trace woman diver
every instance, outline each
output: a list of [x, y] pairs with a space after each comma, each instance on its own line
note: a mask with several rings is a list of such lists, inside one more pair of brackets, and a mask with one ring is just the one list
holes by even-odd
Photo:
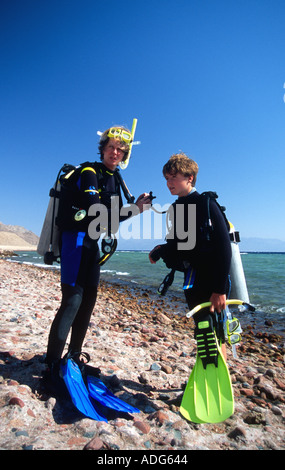
[[[122, 180], [119, 174], [118, 165], [124, 165], [129, 157], [132, 144], [133, 134], [126, 128], [120, 126], [107, 129], [101, 136], [99, 144], [99, 150], [101, 162], [89, 163], [81, 166], [74, 186], [76, 191], [68, 191], [69, 208], [66, 204], [66, 198], [62, 197], [62, 203], [59, 209], [58, 222], [61, 232], [61, 283], [62, 297], [61, 304], [53, 321], [49, 335], [46, 359], [47, 369], [44, 375], [44, 387], [57, 396], [65, 393], [65, 388], [60, 369], [62, 358], [68, 335], [71, 329], [71, 336], [66, 357], [71, 357], [79, 366], [83, 375], [88, 374], [98, 375], [99, 369], [87, 366], [82, 357], [86, 356], [82, 351], [82, 347], [92, 312], [95, 306], [100, 275], [100, 253], [98, 245], [98, 236], [94, 238], [88, 229], [93, 218], [88, 215], [88, 210], [92, 204], [104, 204], [107, 210], [108, 218], [112, 217], [111, 210], [111, 200], [113, 196], [117, 196], [119, 203], [114, 210], [120, 211], [123, 204], [121, 194]], [[137, 199], [136, 203], [138, 213], [150, 207], [151, 200], [148, 193], [143, 193]], [[71, 206], [76, 212], [71, 219], [69, 210]], [[121, 217], [117, 216], [120, 223], [129, 216]]]

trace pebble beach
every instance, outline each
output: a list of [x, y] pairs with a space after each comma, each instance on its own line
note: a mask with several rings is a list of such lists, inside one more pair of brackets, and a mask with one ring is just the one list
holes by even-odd
[[215, 424], [196, 424], [185, 420], [179, 412], [183, 391], [195, 362], [196, 354], [193, 319], [185, 319], [186, 305], [181, 299], [171, 295], [161, 298], [153, 291], [132, 286], [101, 281], [98, 298], [90, 323], [83, 350], [91, 356], [90, 365], [101, 368], [101, 378], [112, 392], [141, 411], [132, 415], [112, 412], [107, 416], [108, 422], [93, 421], [80, 414], [68, 400], [57, 400], [41, 390], [40, 381], [45, 366], [44, 360], [50, 326], [61, 301], [60, 276], [58, 271], [8, 261], [3, 258], [0, 262], [1, 313], [0, 320], [0, 450], [92, 450], [114, 452], [135, 450], [167, 452], [205, 450], [285, 450], [285, 385], [284, 362], [284, 330], [272, 320], [248, 314], [240, 315], [243, 331], [242, 342], [238, 349], [238, 359], [234, 359], [228, 347], [228, 365], [232, 380], [235, 399], [235, 413], [224, 422]]

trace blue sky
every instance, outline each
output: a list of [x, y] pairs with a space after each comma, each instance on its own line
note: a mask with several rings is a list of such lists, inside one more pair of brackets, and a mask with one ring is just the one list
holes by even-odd
[[167, 190], [161, 169], [172, 153], [183, 151], [197, 161], [200, 167], [197, 184], [198, 191], [215, 190], [219, 195], [219, 201], [227, 207], [227, 214], [243, 237], [276, 238], [285, 241], [285, 199], [283, 190], [285, 169], [285, 61], [284, 0], [123, 0], [119, 2], [112, 0], [0, 0], [0, 103], [1, 208], [0, 219], [3, 223], [23, 226], [39, 235], [48, 201], [48, 193], [60, 166], [66, 162], [77, 164], [83, 161], [97, 159], [98, 130], [102, 131], [114, 124], [131, 126], [134, 116], [138, 119], [136, 138], [142, 144], [134, 147], [131, 161], [123, 176], [132, 192], [137, 196], [142, 192], [152, 190], [156, 196], [156, 203], [163, 205], [174, 200]]

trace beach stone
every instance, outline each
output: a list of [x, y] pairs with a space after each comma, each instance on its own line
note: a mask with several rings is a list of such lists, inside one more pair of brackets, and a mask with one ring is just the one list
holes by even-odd
[[277, 392], [270, 387], [269, 386], [257, 385], [256, 387], [264, 398], [267, 398], [268, 400], [275, 401], [278, 397], [278, 392]]
[[278, 387], [279, 388], [283, 391], [285, 391], [285, 383], [278, 379], [279, 378], [274, 377], [274, 381]]
[[84, 450], [100, 450], [104, 448], [104, 442], [98, 437], [94, 437], [90, 442], [85, 445]]
[[158, 313], [157, 316], [157, 321], [161, 322], [160, 323], [168, 325], [172, 323], [174, 321], [172, 320], [162, 313]]
[[19, 431], [16, 431], [15, 434], [16, 437], [20, 437], [23, 436], [28, 437], [29, 435], [27, 431], [23, 430]]
[[134, 426], [140, 430], [143, 434], [148, 434], [150, 431], [151, 427], [147, 423], [137, 420], [134, 422]]
[[245, 429], [239, 426], [236, 427], [228, 433], [228, 437], [231, 439], [245, 438], [246, 436], [246, 434]]
[[162, 371], [168, 374], [171, 374], [172, 372], [172, 368], [169, 366], [165, 364], [164, 363], [161, 367]]
[[159, 337], [157, 335], [153, 335], [149, 338], [149, 342], [158, 342], [159, 341]]
[[145, 384], [146, 384], [150, 383], [150, 379], [147, 373], [146, 372], [142, 372], [139, 376], [139, 379], [140, 383]]
[[163, 411], [159, 410], [158, 411], [152, 414], [148, 419], [155, 420], [161, 425], [166, 421], [168, 420], [168, 417]]
[[282, 416], [282, 411], [278, 406], [274, 406], [274, 404], [271, 409], [274, 414], [278, 416]]
[[275, 371], [271, 369], [267, 369], [269, 370], [266, 370], [265, 375], [272, 378], [273, 377], [275, 376]]
[[247, 389], [244, 388], [240, 389], [240, 394], [244, 395], [248, 397], [249, 397], [254, 395], [254, 391], [251, 389]]
[[[59, 270], [44, 269], [0, 260], [1, 300], [0, 332], [1, 338], [0, 365], [0, 448], [14, 450], [30, 449], [37, 450], [126, 450], [170, 451], [213, 450], [268, 450], [285, 448], [284, 425], [285, 400], [284, 395], [284, 335], [271, 335], [279, 325], [276, 320], [273, 327], [263, 325], [263, 319], [243, 313], [243, 325], [250, 325], [238, 351], [238, 359], [234, 361], [229, 347], [228, 362], [233, 384], [235, 400], [235, 414], [223, 423], [211, 424], [195, 424], [183, 418], [179, 411], [184, 389], [195, 363], [196, 343], [193, 336], [194, 322], [185, 318], [186, 305], [182, 294], [174, 301], [170, 290], [164, 300], [158, 297], [155, 289], [147, 289], [147, 296], [142, 296], [140, 288], [130, 284], [122, 286], [118, 281], [106, 282], [102, 274], [96, 303], [84, 343], [84, 349], [91, 357], [91, 364], [101, 369], [101, 378], [110, 390], [123, 400], [140, 409], [140, 414], [118, 413], [109, 410], [108, 422], [98, 422], [84, 417], [75, 408], [70, 400], [58, 400], [40, 388], [50, 327], [61, 299], [60, 276]], [[150, 370], [153, 364], [159, 366], [158, 370]], [[16, 437], [14, 432], [27, 433]]]
[[9, 404], [10, 405], [15, 405], [21, 407], [19, 408], [23, 408], [25, 405], [23, 401], [22, 399], [21, 401], [21, 399], [17, 397], [14, 397], [10, 399]]
[[251, 413], [246, 415], [243, 419], [244, 422], [248, 424], [253, 425], [253, 424], [258, 425], [265, 424], [266, 422], [264, 415], [260, 412], [254, 411]]
[[30, 417], [36, 418], [36, 416], [34, 412], [32, 411], [34, 410], [29, 409], [28, 408], [27, 413]]

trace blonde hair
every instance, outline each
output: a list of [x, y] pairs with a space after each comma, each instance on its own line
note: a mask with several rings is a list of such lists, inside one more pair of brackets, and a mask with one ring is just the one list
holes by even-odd
[[178, 153], [180, 154], [175, 154], [171, 156], [167, 163], [163, 167], [163, 175], [170, 174], [175, 175], [180, 172], [184, 177], [193, 176], [192, 186], [193, 184], [193, 187], [196, 183], [197, 176], [199, 168], [197, 163], [193, 160], [189, 158], [186, 154], [182, 153]]

